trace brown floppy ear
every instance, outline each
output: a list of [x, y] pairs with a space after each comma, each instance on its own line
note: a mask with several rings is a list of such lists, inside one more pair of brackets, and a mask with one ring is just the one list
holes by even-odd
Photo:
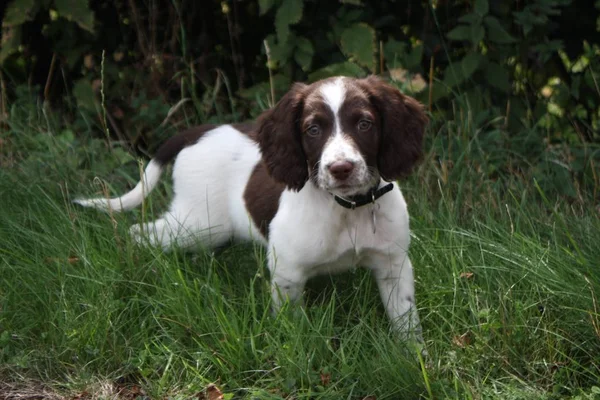
[[428, 122], [428, 118], [422, 105], [414, 99], [401, 93], [398, 89], [376, 77], [372, 75], [363, 81], [367, 91], [371, 96], [371, 100], [381, 115], [381, 133], [378, 160], [378, 168], [381, 175], [384, 179], [389, 181], [396, 180], [409, 174], [414, 166], [419, 162], [423, 155], [422, 146], [424, 131]]
[[290, 189], [297, 191], [301, 189], [308, 179], [308, 166], [301, 142], [300, 121], [304, 98], [304, 91], [307, 85], [296, 83], [286, 95], [277, 103], [275, 107], [259, 116], [257, 136], [259, 146], [268, 171], [272, 178], [284, 184]]

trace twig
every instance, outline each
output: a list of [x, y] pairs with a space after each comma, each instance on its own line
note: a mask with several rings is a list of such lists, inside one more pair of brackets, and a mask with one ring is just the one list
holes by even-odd
[[105, 78], [104, 80], [105, 60], [105, 50], [102, 51], [101, 68], [101, 106], [103, 119], [103, 123], [107, 140], [110, 140], [110, 132], [108, 128], [107, 122], [105, 102], [105, 97], [104, 86]]
[[53, 55], [50, 66], [44, 90], [44, 101], [47, 102], [49, 101], [49, 92], [52, 79], [56, 63], [56, 52], [54, 52]]
[[428, 106], [430, 114], [432, 111], [433, 83], [434, 63], [434, 57], [433, 53], [430, 59], [429, 78], [429, 97], [428, 102], [429, 102]]
[[229, 35], [232, 59], [237, 80], [238, 80], [238, 87], [241, 88], [243, 87], [242, 80], [239, 59], [241, 56], [236, 50], [235, 35], [235, 31], [234, 24], [231, 18], [231, 10], [226, 2], [222, 2], [222, 11], [226, 17]]
[[167, 115], [160, 125], [160, 127], [164, 127], [167, 123], [170, 117], [180, 108], [187, 102], [190, 101], [190, 98], [184, 98], [180, 100], [179, 100], [175, 105], [170, 108]]
[[384, 59], [383, 44], [381, 40], [379, 42], [379, 53], [380, 71], [380, 75], [383, 75], [384, 71]]
[[[6, 87], [4, 79], [2, 72], [2, 70], [0, 70], [0, 87], [1, 91], [0, 98], [0, 130], [6, 123], [7, 114], [6, 111]], [[1, 149], [2, 147], [2, 143], [0, 140], [0, 153], [2, 153]]]
[[138, 43], [143, 54], [146, 59], [148, 56], [148, 51], [147, 46], [145, 42], [145, 39], [141, 25], [139, 14], [137, 8], [135, 4], [135, 0], [129, 0], [128, 2], [130, 7], [134, 22], [136, 27], [138, 39]]
[[271, 97], [271, 102], [270, 107], [273, 107], [275, 104], [275, 98], [274, 85], [272, 71], [271, 56], [270, 49], [266, 40], [266, 38], [263, 42], [264, 45], [267, 58], [267, 67], [269, 74], [269, 78]]
[[508, 127], [509, 117], [511, 109], [511, 106], [510, 99], [507, 99], [506, 111], [504, 125], [504, 127], [505, 131]]
[[598, 317], [599, 313], [598, 307], [595, 294], [591, 283], [587, 277], [588, 276], [584, 276], [585, 281], [586, 281], [589, 286], [593, 303], [594, 313], [597, 317], [593, 317], [591, 312], [589, 312], [590, 317], [592, 325], [597, 336], [600, 338], [600, 325], [598, 321]]

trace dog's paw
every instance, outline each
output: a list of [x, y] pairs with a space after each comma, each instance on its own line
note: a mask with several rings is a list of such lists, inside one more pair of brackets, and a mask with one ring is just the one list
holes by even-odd
[[147, 240], [146, 239], [144, 233], [140, 224], [133, 224], [129, 229], [129, 235], [132, 241], [137, 244], [140, 245], [145, 245]]

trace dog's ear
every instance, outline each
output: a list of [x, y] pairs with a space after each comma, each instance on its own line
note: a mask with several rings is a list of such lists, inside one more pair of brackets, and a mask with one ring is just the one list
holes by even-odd
[[306, 158], [301, 142], [300, 121], [304, 100], [306, 85], [297, 82], [285, 96], [271, 109], [262, 114], [258, 119], [257, 137], [262, 156], [268, 171], [272, 178], [283, 183], [290, 189], [298, 191], [302, 188], [308, 179], [308, 170]]
[[414, 99], [401, 93], [398, 89], [375, 76], [371, 76], [363, 80], [363, 86], [370, 95], [370, 99], [380, 113], [382, 126], [378, 159], [378, 168], [382, 177], [388, 181], [395, 180], [408, 175], [421, 158], [423, 154], [422, 147], [423, 137], [428, 118], [422, 105]]

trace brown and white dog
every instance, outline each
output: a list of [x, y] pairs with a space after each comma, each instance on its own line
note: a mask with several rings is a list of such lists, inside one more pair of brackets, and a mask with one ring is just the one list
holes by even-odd
[[399, 331], [421, 340], [419, 319], [415, 307], [413, 271], [407, 254], [410, 240], [409, 216], [404, 198], [395, 180], [409, 173], [422, 154], [422, 139], [427, 120], [421, 104], [375, 76], [362, 79], [335, 77], [307, 85], [296, 83], [274, 108], [262, 114], [254, 125], [199, 126], [169, 139], [157, 152], [146, 168], [143, 178], [132, 191], [118, 198], [110, 199], [99, 198], [74, 200], [81, 205], [116, 211], [127, 210], [139, 205], [155, 186], [165, 165], [173, 160], [174, 197], [168, 211], [161, 218], [143, 225], [133, 225], [130, 231], [135, 240], [169, 249], [173, 245], [186, 248], [199, 244], [209, 247], [221, 246], [231, 239], [258, 240], [267, 247], [274, 308], [278, 309], [285, 299], [300, 300], [307, 279], [316, 275], [345, 270], [360, 264], [372, 270], [388, 314]]

